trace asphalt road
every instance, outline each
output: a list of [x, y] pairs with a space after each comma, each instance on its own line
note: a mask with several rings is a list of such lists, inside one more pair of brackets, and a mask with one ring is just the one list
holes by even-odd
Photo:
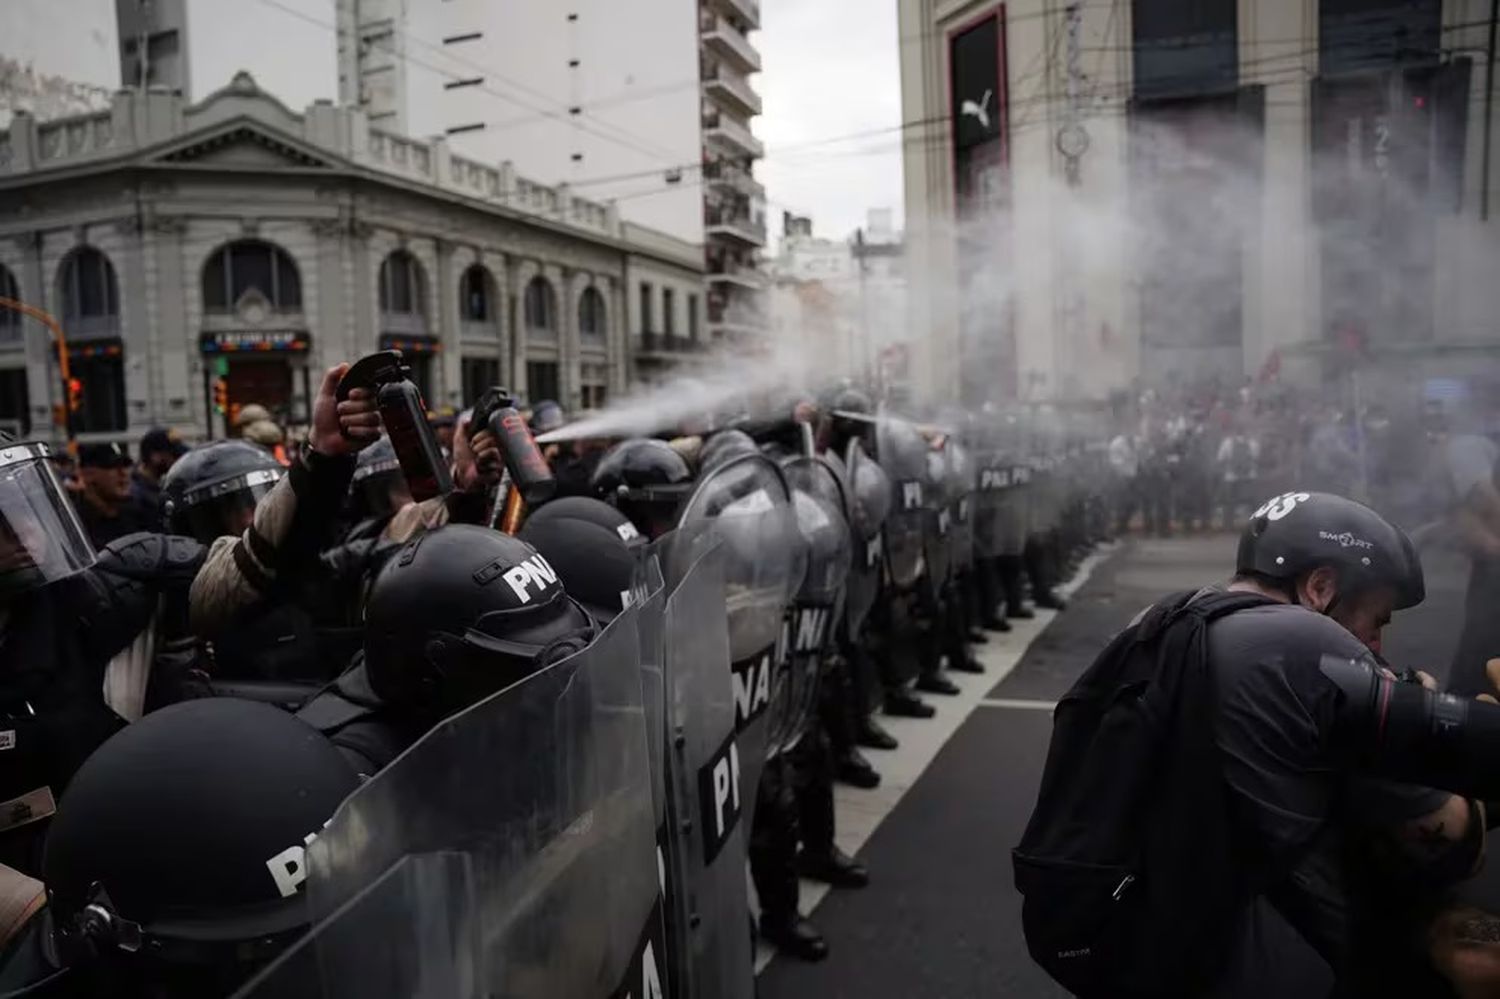
[[[947, 999], [975, 996], [1058, 997], [1067, 995], [1031, 963], [1020, 929], [1020, 898], [1014, 888], [1008, 851], [1019, 839], [1033, 803], [1050, 731], [1050, 707], [1115, 632], [1144, 607], [1166, 593], [1226, 578], [1234, 553], [1234, 539], [1226, 534], [1167, 540], [1134, 540], [1123, 545], [1076, 593], [1069, 609], [1035, 640], [1015, 668], [988, 696], [1007, 705], [980, 703], [859, 852], [872, 871], [872, 886], [861, 892], [832, 892], [812, 914], [831, 944], [830, 958], [814, 966], [777, 956], [759, 978], [761, 999], [808, 997]], [[1387, 657], [1396, 664], [1422, 666], [1444, 674], [1462, 623], [1463, 564], [1450, 557], [1429, 558], [1429, 599], [1423, 606], [1399, 616], [1386, 635]]]

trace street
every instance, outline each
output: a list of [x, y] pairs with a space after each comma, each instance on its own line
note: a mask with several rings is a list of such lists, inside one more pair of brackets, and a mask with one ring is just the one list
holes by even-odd
[[[973, 709], [864, 842], [857, 855], [871, 868], [872, 886], [861, 892], [831, 892], [812, 912], [812, 919], [827, 936], [832, 951], [825, 962], [812, 966], [774, 957], [759, 978], [761, 999], [804, 997], [895, 997], [943, 999], [974, 996], [1052, 997], [1066, 995], [1030, 961], [1020, 929], [1020, 899], [1013, 887], [1009, 851], [1020, 837], [1033, 803], [1051, 729], [1050, 708], [1113, 634], [1146, 605], [1168, 592], [1226, 579], [1233, 564], [1234, 537], [1224, 534], [1167, 540], [1134, 539], [1099, 558], [1064, 612], [1038, 632], [1022, 627], [1010, 635], [995, 635], [979, 650], [991, 673], [958, 678]], [[1462, 621], [1463, 564], [1450, 555], [1428, 555], [1428, 601], [1396, 619], [1386, 635], [1387, 655], [1395, 663], [1445, 671]], [[908, 751], [907, 736], [926, 722], [892, 728], [904, 743], [894, 754], [868, 753], [878, 769], [889, 770]], [[846, 848], [844, 822], [861, 820], [850, 809], [863, 792], [840, 788], [840, 841]], [[971, 701], [969, 685], [986, 688]]]

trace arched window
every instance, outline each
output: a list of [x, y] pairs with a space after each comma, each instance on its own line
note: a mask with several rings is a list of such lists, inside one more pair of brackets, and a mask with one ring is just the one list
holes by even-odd
[[461, 276], [459, 289], [461, 318], [466, 321], [483, 323], [490, 322], [495, 315], [491, 295], [492, 282], [488, 273], [484, 267], [478, 264], [473, 264]]
[[579, 301], [578, 314], [578, 327], [581, 336], [601, 338], [605, 336], [606, 330], [605, 302], [602, 295], [594, 286], [585, 289]]
[[380, 311], [389, 313], [421, 315], [425, 313], [424, 304], [425, 298], [422, 272], [419, 264], [413, 255], [404, 250], [395, 250], [387, 257], [381, 266], [379, 299]]
[[64, 323], [75, 323], [81, 320], [95, 320], [116, 319], [119, 312], [117, 286], [113, 268], [106, 255], [91, 247], [82, 247], [71, 254], [64, 260], [59, 272], [59, 288], [63, 306]]
[[276, 312], [297, 312], [302, 310], [300, 279], [295, 262], [286, 251], [269, 242], [246, 239], [227, 244], [211, 255], [205, 264], [203, 274], [203, 298], [205, 312], [232, 312], [244, 295], [254, 290], [264, 297]]
[[[22, 315], [9, 308], [0, 308], [0, 343], [13, 343], [20, 340]], [[20, 299], [18, 284], [11, 272], [3, 266], [0, 266], [0, 297], [16, 300]]]
[[532, 279], [525, 290], [524, 301], [524, 312], [526, 325], [529, 330], [556, 332], [556, 310], [555, 295], [550, 284], [545, 278], [539, 276]]

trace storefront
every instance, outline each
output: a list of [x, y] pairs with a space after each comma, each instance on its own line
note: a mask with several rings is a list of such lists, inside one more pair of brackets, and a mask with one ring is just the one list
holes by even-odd
[[313, 393], [307, 361], [311, 337], [304, 331], [285, 330], [281, 331], [235, 331], [204, 333], [199, 343], [204, 359], [203, 380], [204, 410], [211, 435], [233, 436], [233, 428], [240, 409], [252, 403], [264, 406], [283, 427], [310, 424], [310, 409]]

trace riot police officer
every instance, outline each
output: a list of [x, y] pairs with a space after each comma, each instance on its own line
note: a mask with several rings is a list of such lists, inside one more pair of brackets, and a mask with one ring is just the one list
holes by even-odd
[[97, 561], [48, 464], [46, 445], [0, 443], [0, 491], [7, 493], [0, 512], [0, 661], [15, 665], [0, 681], [0, 706], [10, 747], [0, 758], [0, 801], [9, 802], [9, 824], [0, 829], [0, 859], [25, 873], [36, 872], [41, 835], [61, 793], [84, 758], [121, 725], [142, 715], [151, 675], [152, 619], [164, 594], [186, 600], [191, 629], [216, 636], [248, 609], [273, 596], [295, 577], [311, 541], [332, 526], [346, 489], [357, 449], [375, 437], [380, 418], [368, 393], [354, 393], [341, 404], [334, 396], [344, 365], [327, 371], [316, 401], [309, 436], [290, 472], [263, 497], [242, 536], [217, 538], [206, 552], [197, 543], [155, 535], [134, 535], [113, 543]]
[[567, 594], [553, 567], [526, 542], [477, 525], [451, 524], [416, 536], [388, 561], [373, 584], [367, 609], [363, 655], [341, 677], [297, 712], [299, 718], [328, 737], [363, 775], [372, 775], [443, 718], [585, 647], [598, 631], [588, 613]]
[[[274, 707], [228, 698], [209, 698], [178, 704], [153, 713], [110, 738], [80, 767], [52, 822], [44, 866], [46, 904], [11, 935], [0, 977], [0, 992], [74, 997], [226, 995], [294, 939], [310, 922], [303, 886], [305, 846], [357, 784], [356, 776], [331, 745], [315, 731]], [[6, 873], [9, 889], [17, 886], [13, 871]]]

